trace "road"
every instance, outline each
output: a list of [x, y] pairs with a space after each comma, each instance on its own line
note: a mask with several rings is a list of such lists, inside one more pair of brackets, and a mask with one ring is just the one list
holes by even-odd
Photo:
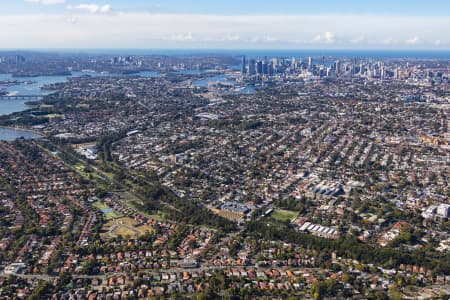
[[[198, 268], [184, 268], [178, 267], [167, 269], [161, 269], [157, 271], [143, 270], [138, 271], [147, 275], [152, 276], [164, 274], [168, 274], [188, 272], [189, 273], [201, 271], [213, 271], [230, 269], [237, 270], [244, 270], [252, 269], [257, 272], [261, 271], [262, 272], [273, 269], [287, 271], [285, 270], [290, 270], [293, 272], [299, 270], [311, 272], [318, 271], [320, 268], [294, 267], [290, 267], [286, 266], [280, 267], [269, 267], [241, 266], [234, 265], [228, 266], [207, 266], [205, 265]], [[24, 279], [28, 279], [43, 280], [51, 282], [59, 278], [59, 275], [33, 274], [16, 274], [12, 275], [0, 273], [0, 278], [8, 278], [12, 276]], [[83, 275], [71, 274], [72, 279], [98, 279], [102, 280], [118, 276], [126, 276], [126, 273], [118, 272], [113, 272], [115, 273], [110, 273], [98, 275]]]

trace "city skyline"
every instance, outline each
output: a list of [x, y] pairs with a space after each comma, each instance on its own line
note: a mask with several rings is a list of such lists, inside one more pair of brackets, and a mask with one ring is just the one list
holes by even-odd
[[0, 32], [0, 49], [63, 48], [128, 48], [149, 49], [153, 48], [244, 49], [410, 49], [445, 50], [450, 49], [450, 17], [441, 12], [449, 11], [450, 4], [437, 0], [429, 2], [425, 5], [419, 1], [397, 1], [393, 3], [386, 1], [364, 4], [352, 0], [341, 2], [339, 6], [331, 1], [322, 1], [316, 4], [295, 2], [286, 0], [278, 1], [275, 5], [267, 3], [228, 1], [216, 1], [212, 4], [205, 1], [181, 1], [173, 0], [161, 2], [155, 1], [116, 1], [40, 0], [21, 0], [2, 5], [0, 26], [7, 29]]

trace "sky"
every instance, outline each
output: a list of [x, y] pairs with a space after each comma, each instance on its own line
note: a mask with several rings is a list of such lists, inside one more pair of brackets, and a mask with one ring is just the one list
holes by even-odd
[[104, 49], [108, 48], [135, 49], [289, 49], [369, 49], [450, 50], [450, 0], [314, 0], [117, 0], [0, 0], [0, 49], [44, 49], [55, 48]]

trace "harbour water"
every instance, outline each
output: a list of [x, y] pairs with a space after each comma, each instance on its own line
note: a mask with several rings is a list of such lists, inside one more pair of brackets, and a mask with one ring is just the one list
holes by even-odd
[[[0, 74], [0, 81], [15, 81], [26, 82], [20, 84], [4, 86], [0, 87], [3, 90], [12, 95], [45, 95], [49, 93], [49, 91], [42, 90], [41, 87], [47, 84], [50, 84], [67, 81], [67, 76], [50, 76], [28, 77], [14, 77], [10, 74]], [[41, 136], [31, 131], [29, 131], [11, 128], [0, 127], [0, 140], [9, 141], [20, 138], [31, 139], [39, 138]], [[25, 104], [27, 100], [15, 99], [9, 99], [5, 100], [0, 100], [0, 116], [22, 111], [27, 110], [25, 109], [31, 108]], [[71, 75], [72, 77], [77, 76], [85, 75], [85, 73], [78, 72]]]
[[[209, 83], [214, 82], [218, 82], [227, 85], [237, 86], [237, 82], [232, 78], [227, 77], [227, 75], [221, 74], [203, 78], [192, 82], [193, 85], [201, 87], [207, 87]], [[235, 88], [234, 90], [234, 94], [253, 94], [256, 92], [254, 86], [250, 85], [245, 85], [247, 86]]]
[[[45, 85], [63, 82], [65, 82], [71, 77], [79, 77], [89, 75], [95, 77], [104, 76], [130, 76], [153, 77], [159, 76], [158, 72], [148, 71], [144, 71], [142, 72], [124, 75], [120, 74], [114, 74], [90, 72], [72, 72], [72, 75], [68, 76], [49, 76], [27, 77], [14, 77], [10, 74], [0, 74], [0, 81], [18, 81], [22, 83], [4, 86], [0, 86], [1, 90], [5, 91], [11, 95], [46, 95], [51, 92], [41, 89]], [[0, 100], [0, 116], [22, 111], [31, 108], [25, 104], [27, 100], [15, 99], [8, 99], [6, 100]], [[29, 138], [37, 138], [39, 136], [31, 132], [14, 129], [4, 128], [0, 128], [0, 140], [13, 140], [20, 137]], [[203, 86], [207, 86], [208, 82], [215, 81], [225, 81], [232, 83], [222, 75], [215, 77], [208, 77], [199, 81], [199, 84]], [[179, 73], [188, 74], [201, 74], [203, 71], [191, 70], [186, 70]]]
[[[26, 82], [15, 85], [0, 86], [0, 89], [3, 90], [12, 95], [46, 95], [50, 93], [50, 91], [42, 90], [41, 87], [50, 84], [65, 82], [71, 77], [79, 77], [88, 75], [96, 77], [101, 76], [133, 76], [154, 77], [158, 76], [158, 72], [145, 71], [140, 73], [125, 75], [113, 75], [105, 73], [87, 72], [72, 72], [72, 75], [68, 76], [49, 76], [27, 77], [14, 77], [10, 74], [0, 74], [0, 81], [15, 81]], [[26, 100], [0, 100], [0, 116], [22, 111], [30, 108], [25, 104]]]
[[19, 112], [28, 109], [29, 107], [25, 104], [26, 100], [13, 100], [10, 99], [6, 100], [0, 100], [0, 116], [3, 115], [7, 115], [15, 112]]
[[0, 127], [0, 141], [12, 141], [20, 138], [29, 139], [36, 139], [41, 137], [40, 135], [30, 131], [12, 128]]
[[219, 82], [225, 84], [235, 84], [235, 81], [229, 80], [226, 75], [214, 75], [216, 76], [206, 77], [202, 79], [193, 81], [193, 85], [201, 87], [207, 87], [209, 82]]

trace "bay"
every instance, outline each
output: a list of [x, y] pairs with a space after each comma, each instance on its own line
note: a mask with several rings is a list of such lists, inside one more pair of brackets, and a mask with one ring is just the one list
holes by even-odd
[[41, 137], [43, 137], [42, 136], [33, 132], [25, 130], [12, 128], [0, 127], [0, 141], [12, 141], [20, 138], [29, 139], [37, 139]]

